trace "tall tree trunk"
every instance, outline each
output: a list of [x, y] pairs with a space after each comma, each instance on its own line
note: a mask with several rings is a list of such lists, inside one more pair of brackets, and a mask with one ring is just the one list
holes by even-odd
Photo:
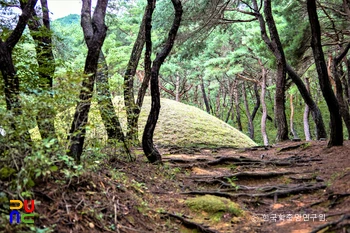
[[[134, 78], [139, 62], [145, 42], [145, 20], [147, 9], [146, 7], [139, 30], [137, 38], [133, 46], [133, 49], [131, 54], [129, 60], [124, 77], [124, 102], [126, 110], [127, 119], [127, 123], [126, 140], [133, 145], [139, 145], [138, 132], [138, 120], [142, 105], [143, 99], [137, 104], [135, 103], [134, 92]], [[146, 85], [148, 85], [148, 79]]]
[[68, 155], [79, 161], [82, 154], [86, 131], [86, 125], [88, 121], [88, 114], [90, 109], [98, 63], [100, 53], [106, 34], [107, 28], [105, 24], [105, 17], [108, 0], [98, 0], [97, 4], [91, 19], [91, 0], [83, 0], [82, 3], [81, 20], [81, 24], [84, 34], [84, 38], [88, 48], [88, 52], [85, 63], [84, 74], [84, 79], [82, 83], [82, 88], [79, 97], [80, 101], [77, 105], [69, 134], [69, 139], [70, 141]]
[[208, 99], [206, 93], [204, 83], [204, 81], [202, 77], [200, 77], [201, 81], [201, 87], [203, 98], [207, 113], [210, 114], [210, 108]]
[[4, 90], [7, 110], [12, 112], [14, 117], [11, 121], [11, 127], [15, 130], [19, 130], [18, 134], [19, 138], [14, 137], [14, 141], [22, 141], [23, 143], [21, 146], [25, 147], [26, 143], [29, 147], [31, 144], [31, 140], [29, 132], [26, 126], [23, 127], [24, 122], [19, 118], [22, 114], [22, 107], [21, 102], [19, 96], [20, 91], [19, 86], [19, 80], [13, 63], [12, 54], [13, 49], [20, 39], [37, 2], [37, 0], [28, 0], [23, 9], [15, 28], [5, 41], [0, 40], [0, 68], [4, 82]]
[[262, 75], [261, 92], [261, 96], [260, 96], [262, 108], [261, 128], [262, 138], [263, 136], [263, 141], [265, 146], [269, 145], [268, 137], [266, 131], [266, 126], [267, 112], [267, 108], [265, 100], [266, 92], [266, 70], [261, 61], [259, 59], [259, 63], [261, 67], [262, 71]]
[[343, 96], [343, 88], [342, 83], [340, 78], [341, 76], [338, 66], [343, 58], [345, 57], [347, 53], [350, 48], [350, 42], [348, 45], [342, 52], [339, 56], [334, 58], [332, 64], [332, 72], [336, 87], [336, 95], [339, 105], [339, 110], [347, 129], [348, 135], [348, 139], [350, 139], [350, 117], [348, 105], [346, 103]]
[[320, 85], [322, 92], [327, 104], [330, 113], [331, 129], [330, 139], [328, 143], [328, 147], [337, 146], [343, 145], [343, 130], [342, 121], [339, 109], [339, 105], [330, 83], [327, 71], [327, 68], [322, 48], [321, 39], [321, 31], [319, 22], [317, 14], [316, 4], [315, 0], [307, 0], [307, 7], [311, 29], [312, 35], [311, 46], [312, 48]]
[[243, 82], [242, 85], [243, 97], [246, 113], [246, 114], [248, 121], [248, 128], [249, 136], [253, 141], [254, 139], [254, 127], [251, 114], [250, 115], [249, 105], [248, 103], [246, 89], [245, 82]]
[[235, 88], [235, 102], [236, 118], [237, 126], [240, 131], [243, 131], [243, 129], [241, 121], [240, 110], [240, 105], [239, 107], [240, 100], [239, 85], [237, 80], [236, 79], [234, 84]]
[[327, 138], [327, 134], [324, 123], [322, 115], [320, 110], [316, 103], [312, 98], [310, 93], [305, 85], [301, 79], [298, 75], [292, 68], [292, 67], [287, 64], [286, 68], [289, 76], [297, 87], [303, 99], [308, 106], [311, 112], [314, 121], [316, 126], [316, 139], [318, 140], [322, 138]]
[[112, 100], [108, 82], [108, 66], [106, 62], [105, 57], [102, 51], [101, 51], [99, 56], [98, 67], [96, 74], [96, 87], [97, 95], [99, 110], [101, 115], [102, 121], [106, 129], [108, 137], [109, 142], [117, 141], [122, 144], [125, 154], [132, 160], [132, 157], [128, 146], [124, 136], [122, 128], [117, 115], [116, 114]]
[[52, 48], [52, 42], [50, 25], [49, 12], [48, 7], [47, 0], [41, 0], [42, 11], [43, 15], [42, 24], [34, 10], [32, 16], [28, 24], [29, 30], [30, 28], [30, 33], [33, 38], [35, 42], [36, 54], [37, 60], [39, 67], [39, 75], [40, 79], [38, 85], [40, 89], [40, 95], [42, 99], [50, 99], [50, 101], [38, 106], [39, 111], [36, 117], [37, 122], [38, 126], [42, 139], [51, 138], [56, 138], [54, 123], [55, 118], [56, 114], [53, 104], [53, 79], [55, 68], [55, 61]]
[[[304, 132], [305, 136], [305, 140], [307, 141], [311, 141], [311, 136], [310, 131], [309, 120], [310, 110], [309, 105], [305, 104], [305, 107], [303, 117]], [[307, 91], [309, 92], [310, 90], [310, 83], [308, 78], [305, 79]]]
[[[151, 71], [151, 98], [152, 100], [150, 113], [147, 120], [144, 131], [142, 139], [142, 144], [143, 150], [150, 163], [161, 163], [161, 156], [159, 152], [155, 147], [153, 142], [153, 138], [154, 132], [157, 122], [159, 116], [160, 108], [159, 76], [159, 71], [161, 66], [166, 58], [169, 54], [173, 46], [180, 24], [183, 11], [182, 9], [182, 5], [180, 0], [171, 0], [175, 11], [175, 15], [172, 26], [169, 32], [168, 37], [163, 48], [157, 55], [153, 63]], [[151, 50], [151, 27], [152, 16], [153, 10], [148, 10], [146, 18], [146, 28], [145, 32], [146, 42], [146, 50]], [[154, 1], [148, 0], [148, 5], [152, 5]]]
[[[271, 0], [264, 0], [264, 12], [269, 31], [270, 39], [268, 36], [266, 30], [265, 21], [262, 15], [259, 13], [256, 14], [260, 24], [261, 34], [262, 38], [269, 48], [273, 53], [276, 59], [277, 67], [276, 94], [275, 92], [275, 120], [277, 124], [277, 135], [276, 140], [281, 141], [288, 140], [288, 127], [287, 120], [285, 112], [285, 95], [286, 73], [286, 61], [283, 49], [274, 20], [272, 13], [271, 4]], [[253, 5], [257, 13], [259, 8], [256, 0], [253, 0]]]

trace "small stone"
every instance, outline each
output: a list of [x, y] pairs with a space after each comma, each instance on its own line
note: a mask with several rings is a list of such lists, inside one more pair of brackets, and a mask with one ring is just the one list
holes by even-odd
[[94, 228], [94, 224], [91, 222], [88, 224], [90, 228]]

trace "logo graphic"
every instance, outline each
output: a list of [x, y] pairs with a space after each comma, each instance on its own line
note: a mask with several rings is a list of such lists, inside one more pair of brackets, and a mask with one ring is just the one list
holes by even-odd
[[[34, 223], [34, 222], [33, 218], [35, 214], [33, 213], [34, 211], [35, 206], [34, 204], [34, 200], [30, 200], [31, 205], [29, 210], [28, 204], [28, 200], [24, 200], [24, 204], [22, 201], [18, 200], [10, 200], [10, 209], [11, 211], [9, 217], [10, 224], [12, 224], [14, 219], [13, 218], [15, 217], [17, 225], [18, 224], [22, 222], [25, 223]], [[22, 209], [23, 206], [24, 208], [25, 213], [23, 213], [21, 214], [18, 210]]]

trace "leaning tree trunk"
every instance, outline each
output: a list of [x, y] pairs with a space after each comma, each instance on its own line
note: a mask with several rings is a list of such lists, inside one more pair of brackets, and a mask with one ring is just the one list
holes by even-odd
[[[138, 132], [138, 120], [142, 105], [143, 99], [136, 104], [134, 96], [134, 78], [139, 62], [145, 42], [145, 20], [147, 9], [146, 7], [139, 30], [138, 35], [134, 44], [132, 52], [130, 56], [126, 71], [124, 75], [124, 102], [126, 109], [127, 123], [126, 140], [133, 145], [139, 145]], [[149, 79], [146, 84], [148, 86]]]
[[[152, 101], [151, 108], [143, 134], [142, 141], [143, 150], [150, 163], [161, 163], [161, 156], [159, 152], [155, 147], [153, 141], [153, 136], [154, 132], [157, 122], [160, 110], [160, 101], [159, 82], [158, 78], [160, 68], [165, 59], [169, 54], [173, 46], [180, 24], [183, 10], [182, 9], [182, 5], [180, 0], [171, 0], [175, 11], [175, 15], [172, 26], [169, 32], [167, 40], [163, 48], [157, 55], [153, 63], [151, 71], [151, 95]], [[151, 50], [151, 27], [152, 16], [153, 10], [148, 10], [146, 18], [146, 50]], [[148, 0], [148, 5], [154, 4], [152, 0]]]
[[19, 138], [14, 137], [14, 141], [23, 141], [22, 147], [26, 142], [30, 147], [31, 141], [29, 132], [26, 126], [22, 126], [26, 122], [21, 121], [22, 107], [19, 95], [20, 91], [19, 86], [19, 80], [13, 63], [12, 54], [13, 49], [20, 39], [37, 2], [37, 0], [28, 0], [26, 4], [23, 8], [22, 13], [19, 17], [18, 23], [12, 32], [5, 41], [0, 40], [0, 68], [4, 82], [4, 90], [7, 110], [12, 112], [14, 117], [11, 121], [11, 127], [15, 130], [19, 130]]
[[252, 115], [252, 121], [254, 121], [256, 115], [260, 107], [261, 101], [260, 102], [260, 97], [258, 89], [258, 82], [254, 83], [254, 90], [256, 101], [256, 103], [253, 110]]
[[[311, 141], [311, 136], [310, 132], [309, 119], [310, 109], [308, 105], [306, 103], [305, 106], [303, 117], [304, 132], [305, 136], [305, 140], [307, 141]], [[309, 79], [307, 78], [305, 79], [306, 83], [306, 86], [308, 93], [310, 89], [310, 86]]]
[[53, 103], [53, 79], [55, 68], [55, 61], [52, 48], [52, 42], [50, 25], [49, 12], [48, 7], [47, 0], [41, 0], [42, 11], [43, 15], [42, 20], [42, 24], [34, 10], [32, 16], [28, 24], [29, 30], [30, 28], [30, 33], [33, 38], [35, 42], [36, 54], [37, 60], [39, 67], [39, 77], [40, 77], [38, 85], [40, 89], [40, 96], [43, 100], [47, 98], [51, 101], [47, 102], [47, 101], [41, 105], [37, 106], [39, 111], [36, 117], [37, 122], [38, 126], [42, 139], [51, 138], [56, 138], [54, 123], [55, 117], [56, 115]]
[[210, 108], [208, 99], [206, 93], [204, 83], [204, 81], [202, 77], [200, 77], [201, 82], [200, 86], [201, 84], [201, 87], [203, 98], [207, 113], [210, 114]]
[[88, 121], [88, 114], [90, 109], [96, 75], [99, 56], [106, 34], [107, 28], [105, 24], [105, 17], [108, 0], [98, 0], [96, 7], [91, 19], [91, 0], [83, 0], [82, 3], [81, 20], [81, 24], [84, 34], [84, 38], [88, 48], [88, 52], [85, 63], [84, 74], [84, 79], [82, 83], [82, 88], [79, 96], [80, 102], [77, 104], [69, 135], [70, 142], [68, 154], [73, 157], [79, 162], [82, 153], [86, 132], [86, 125]]
[[109, 89], [108, 78], [108, 66], [106, 62], [105, 57], [101, 50], [99, 57], [98, 67], [96, 75], [96, 87], [97, 95], [99, 110], [101, 115], [102, 121], [106, 129], [108, 137], [108, 142], [113, 142], [117, 141], [122, 144], [125, 153], [131, 160], [132, 157], [128, 146], [125, 139], [122, 128], [117, 115], [116, 114]]
[[320, 86], [328, 107], [330, 115], [330, 126], [331, 130], [330, 139], [328, 143], [328, 147], [337, 146], [343, 145], [343, 131], [342, 120], [339, 109], [339, 105], [330, 83], [325, 60], [322, 48], [321, 39], [321, 31], [319, 22], [317, 14], [316, 4], [316, 0], [307, 0], [307, 7], [311, 29], [312, 35], [311, 45], [313, 52], [315, 62], [319, 80]]

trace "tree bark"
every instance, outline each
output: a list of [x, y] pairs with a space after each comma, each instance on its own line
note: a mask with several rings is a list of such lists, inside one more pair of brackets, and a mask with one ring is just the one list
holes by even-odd
[[239, 94], [240, 96], [239, 89], [239, 85], [237, 80], [236, 79], [234, 84], [235, 88], [235, 102], [236, 118], [237, 126], [240, 131], [243, 131], [243, 127], [242, 127], [240, 111], [239, 101], [240, 97]]
[[13, 49], [20, 39], [26, 26], [28, 21], [31, 16], [35, 6], [38, 0], [28, 0], [26, 4], [22, 9], [22, 13], [19, 17], [16, 27], [5, 41], [0, 40], [0, 68], [4, 82], [4, 90], [6, 102], [6, 107], [8, 111], [12, 111], [14, 117], [11, 121], [11, 126], [14, 130], [18, 130], [21, 128], [25, 128], [25, 130], [21, 132], [18, 132], [20, 140], [21, 140], [29, 145], [31, 144], [31, 140], [29, 132], [25, 127], [20, 127], [20, 125], [24, 123], [15, 119], [22, 115], [22, 107], [21, 102], [19, 96], [20, 91], [19, 88], [19, 80], [13, 63], [12, 54]]
[[295, 129], [294, 124], [294, 111], [293, 96], [294, 98], [293, 94], [290, 94], [290, 107], [291, 111], [290, 116], [290, 124], [291, 132], [292, 134], [294, 139], [299, 139], [299, 137]]
[[262, 71], [262, 75], [261, 92], [261, 97], [260, 95], [261, 100], [262, 110], [261, 127], [261, 131], [263, 139], [264, 145], [267, 146], [269, 145], [268, 137], [266, 131], [266, 126], [267, 112], [267, 108], [265, 100], [266, 92], [266, 70], [261, 61], [259, 59], [259, 63], [261, 67]]
[[341, 76], [338, 66], [343, 58], [345, 57], [347, 53], [350, 48], [350, 44], [348, 44], [348, 45], [342, 52], [339, 56], [334, 58], [332, 62], [332, 69], [333, 77], [335, 82], [336, 90], [336, 95], [339, 105], [339, 110], [347, 129], [348, 135], [348, 139], [350, 139], [350, 116], [348, 106], [345, 101], [343, 95], [343, 88], [342, 83], [340, 78]]
[[[182, 5], [180, 0], [171, 0], [175, 11], [175, 16], [165, 44], [161, 51], [157, 55], [153, 63], [151, 71], [151, 98], [152, 100], [150, 113], [147, 120], [142, 139], [143, 150], [150, 163], [161, 163], [161, 156], [159, 152], [155, 147], [153, 141], [153, 136], [159, 115], [160, 109], [160, 103], [159, 80], [159, 71], [161, 66], [166, 58], [169, 54], [173, 46], [180, 24], [183, 11], [182, 9]], [[148, 42], [151, 42], [151, 23], [153, 10], [151, 10], [147, 13], [146, 22], [146, 50], [150, 48], [151, 44]], [[154, 4], [152, 0], [148, 0], [148, 5]]]
[[99, 56], [98, 67], [96, 75], [96, 86], [97, 96], [99, 109], [101, 116], [102, 120], [107, 132], [109, 142], [117, 141], [122, 144], [125, 154], [131, 159], [131, 153], [128, 146], [120, 123], [117, 115], [116, 114], [109, 89], [108, 78], [108, 66], [106, 62], [105, 57], [102, 51], [101, 51]]
[[322, 115], [320, 110], [316, 103], [312, 98], [310, 93], [305, 85], [299, 76], [292, 68], [288, 63], [286, 67], [287, 68], [287, 72], [289, 76], [297, 87], [303, 99], [310, 109], [312, 116], [316, 126], [316, 139], [318, 140], [322, 138], [327, 138], [327, 134], [324, 123]]
[[256, 12], [256, 16], [259, 20], [262, 38], [268, 47], [273, 53], [276, 59], [277, 67], [276, 94], [275, 92], [275, 118], [277, 125], [277, 135], [276, 140], [281, 141], [288, 140], [288, 126], [285, 111], [285, 95], [286, 73], [286, 61], [283, 49], [274, 20], [272, 13], [271, 4], [271, 0], [264, 0], [264, 12], [269, 31], [270, 39], [268, 36], [266, 30], [265, 21], [262, 15], [258, 12], [258, 8], [257, 1], [253, 0], [253, 5]]
[[98, 0], [97, 4], [92, 17], [91, 16], [91, 0], [83, 0], [82, 3], [81, 20], [81, 24], [84, 34], [84, 38], [88, 48], [88, 52], [85, 63], [84, 74], [84, 78], [79, 97], [80, 101], [77, 105], [69, 134], [69, 148], [68, 155], [74, 157], [79, 163], [83, 148], [86, 131], [86, 125], [88, 121], [88, 114], [90, 109], [97, 69], [98, 61], [101, 50], [106, 34], [107, 28], [105, 24], [105, 17], [108, 0]]
[[[126, 140], [130, 142], [133, 145], [139, 145], [138, 132], [138, 120], [141, 109], [143, 98], [141, 102], [138, 97], [137, 103], [135, 103], [134, 92], [134, 78], [136, 71], [142, 52], [145, 42], [145, 20], [147, 9], [146, 7], [139, 30], [137, 38], [133, 46], [133, 48], [127, 67], [126, 71], [124, 75], [124, 103], [126, 108], [127, 122]], [[148, 86], [149, 79], [146, 84]], [[142, 95], [144, 96], [145, 91]]]
[[203, 98], [207, 113], [210, 114], [210, 108], [208, 100], [205, 89], [204, 82], [203, 78], [201, 77], [200, 76], [201, 82], [201, 87]]
[[[39, 75], [40, 79], [38, 84], [41, 97], [45, 99], [48, 98], [51, 102], [46, 103], [38, 106], [39, 111], [36, 117], [37, 122], [38, 126], [42, 139], [47, 139], [56, 138], [54, 123], [55, 118], [56, 114], [53, 104], [53, 79], [55, 68], [55, 59], [53, 54], [52, 45], [52, 41], [50, 25], [49, 12], [48, 7], [47, 0], [41, 0], [42, 11], [43, 15], [42, 22], [44, 23], [41, 23], [35, 11], [33, 11], [31, 19], [29, 21], [28, 26], [30, 30], [30, 33], [35, 42], [36, 55], [39, 68]], [[23, 4], [21, 6], [23, 9]]]
[[256, 100], [256, 104], [255, 104], [252, 114], [252, 121], [254, 121], [256, 115], [258, 110], [259, 110], [261, 102], [260, 99], [260, 97], [258, 89], [258, 83], [254, 83], [254, 91]]
[[[311, 136], [310, 131], [309, 120], [310, 110], [309, 105], [305, 104], [305, 107], [303, 117], [304, 132], [305, 136], [305, 140], [307, 141], [311, 141]], [[307, 78], [305, 79], [306, 83], [306, 88], [309, 93], [310, 90], [310, 86], [309, 79]]]
[[322, 48], [321, 39], [321, 31], [319, 22], [317, 14], [316, 4], [315, 0], [307, 0], [307, 8], [312, 35], [311, 45], [313, 52], [315, 62], [319, 80], [320, 85], [322, 92], [327, 104], [330, 114], [330, 126], [331, 130], [330, 139], [328, 143], [328, 147], [337, 146], [343, 145], [343, 129], [341, 116], [339, 110], [339, 105], [330, 83], [325, 60]]
[[247, 119], [248, 119], [248, 128], [249, 136], [253, 141], [254, 139], [254, 127], [251, 114], [250, 113], [249, 106], [247, 98], [245, 82], [242, 83], [243, 98], [245, 106]]

